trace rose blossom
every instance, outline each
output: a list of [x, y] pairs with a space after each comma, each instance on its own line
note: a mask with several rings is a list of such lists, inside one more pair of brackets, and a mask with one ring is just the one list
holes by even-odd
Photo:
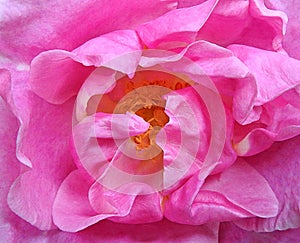
[[[67, 4], [50, 2], [23, 3], [18, 1], [1, 3], [1, 87], [1, 177], [1, 238], [4, 242], [35, 241], [114, 241], [118, 242], [135, 241], [235, 242], [290, 242], [300, 238], [299, 193], [298, 179], [299, 167], [300, 99], [299, 95], [300, 73], [300, 52], [296, 41], [299, 36], [297, 11], [299, 4], [273, 0], [225, 1], [194, 1], [108, 1], [72, 1]], [[115, 167], [122, 172], [121, 176], [111, 173]], [[122, 175], [129, 175], [132, 180], [128, 180]]]

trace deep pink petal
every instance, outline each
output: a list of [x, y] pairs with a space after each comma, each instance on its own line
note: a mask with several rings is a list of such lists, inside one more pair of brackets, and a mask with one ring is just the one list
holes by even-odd
[[94, 1], [89, 0], [84, 2], [76, 0], [72, 0], [67, 3], [51, 1], [47, 2], [43, 1], [34, 2], [14, 1], [13, 4], [9, 1], [1, 2], [0, 8], [1, 10], [1, 38], [0, 45], [4, 55], [10, 58], [16, 58], [30, 62], [33, 57], [46, 50], [57, 49], [72, 50], [90, 39], [100, 35], [106, 33], [119, 29], [133, 28], [144, 22], [151, 20], [176, 7], [176, 1], [160, 1], [152, 0], [142, 3], [138, 0], [129, 1], [131, 2], [114, 0]]
[[286, 33], [283, 40], [283, 46], [290, 56], [295, 58], [300, 59], [300, 48], [298, 42], [300, 35], [299, 24], [300, 18], [298, 12], [300, 8], [300, 2], [298, 1], [270, 0], [265, 0], [266, 3], [269, 8], [274, 9], [280, 10], [287, 14], [288, 18], [288, 21]]
[[243, 242], [248, 243], [252, 242], [263, 243], [286, 242], [296, 242], [299, 240], [300, 236], [300, 229], [294, 229], [283, 231], [276, 231], [268, 233], [258, 233], [251, 231], [246, 231], [238, 227], [232, 223], [221, 223], [219, 233], [219, 242], [222, 243], [238, 243]]
[[52, 231], [47, 238], [52, 242], [70, 242], [75, 241], [80, 243], [89, 242], [98, 242], [100, 241], [116, 243], [122, 242], [126, 243], [135, 242], [191, 242], [218, 243], [218, 231], [219, 225], [218, 223], [199, 226], [195, 226], [176, 224], [164, 219], [162, 221], [150, 224], [135, 225], [114, 223], [107, 220], [102, 221], [93, 226], [90, 227], [77, 233], [73, 233]]
[[231, 167], [219, 174], [208, 177], [205, 181], [201, 180], [201, 176], [197, 174], [190, 179], [184, 186], [172, 194], [169, 199], [165, 203], [165, 216], [169, 219], [176, 222], [192, 224], [201, 224], [212, 221], [224, 221], [241, 218], [249, 217], [253, 215], [258, 215], [261, 217], [271, 217], [277, 214], [278, 208], [278, 202], [267, 181], [254, 169], [248, 164], [241, 160], [237, 160]]
[[300, 141], [300, 136], [287, 141], [274, 144], [269, 150], [255, 156], [247, 158], [246, 159], [268, 182], [279, 201], [279, 212], [273, 217], [269, 219], [255, 218], [242, 220], [236, 223], [245, 229], [249, 230], [262, 231], [267, 232], [277, 230], [283, 230], [300, 227], [300, 198], [299, 179], [298, 175], [300, 172], [300, 159], [299, 161], [300, 153], [299, 147]]

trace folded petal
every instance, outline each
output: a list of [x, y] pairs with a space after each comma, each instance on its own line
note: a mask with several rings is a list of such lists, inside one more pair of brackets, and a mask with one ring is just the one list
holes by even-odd
[[186, 44], [195, 41], [197, 33], [206, 21], [218, 1], [216, 0], [209, 0], [201, 4], [187, 8], [183, 8], [174, 10], [169, 12], [164, 15], [137, 28], [138, 33], [143, 42], [150, 48], [154, 48], [162, 45], [167, 43], [170, 45], [173, 41], [177, 46], [179, 42], [180, 43]]
[[267, 181], [253, 168], [247, 163], [242, 160], [237, 160], [231, 167], [219, 174], [210, 176], [204, 181], [197, 174], [190, 179], [184, 186], [173, 193], [165, 203], [165, 216], [172, 221], [189, 224], [201, 224], [212, 221], [225, 221], [257, 215], [264, 218], [271, 217], [277, 214], [278, 208], [278, 202]]
[[[131, 30], [120, 30], [103, 35], [87, 42], [72, 52], [60, 50], [53, 50], [42, 53], [33, 59], [31, 66], [30, 80], [29, 80], [31, 88], [36, 94], [51, 103], [57, 104], [61, 104], [71, 97], [77, 94], [81, 86], [94, 69], [92, 66], [99, 66], [104, 65], [126, 73], [134, 73], [140, 57], [140, 51], [141, 47], [137, 34]], [[124, 59], [130, 59], [132, 62], [124, 64]], [[100, 80], [100, 82], [105, 82], [105, 80]], [[103, 72], [105, 77], [105, 69]], [[131, 56], [126, 56], [126, 54]]]
[[75, 232], [83, 229], [91, 225], [96, 223], [100, 220], [106, 218], [115, 214], [116, 213], [109, 210], [104, 211], [100, 214], [96, 213], [91, 206], [88, 199], [88, 191], [91, 186], [93, 181], [83, 174], [83, 172], [76, 170], [69, 174], [68, 176], [61, 185], [57, 193], [53, 206], [53, 218], [54, 222], [61, 230], [71, 232]]
[[300, 227], [300, 200], [299, 196], [300, 194], [299, 179], [298, 175], [300, 172], [300, 160], [299, 162], [300, 152], [299, 148], [300, 140], [300, 136], [280, 143], [276, 143], [268, 150], [255, 156], [250, 157], [246, 159], [268, 182], [279, 201], [279, 210], [277, 214], [267, 220], [259, 217], [255, 218], [247, 219], [236, 222], [237, 225], [247, 230], [253, 230], [259, 232], [270, 232], [276, 230], [283, 230]]
[[288, 18], [288, 22], [286, 30], [286, 34], [284, 35], [283, 42], [283, 46], [290, 56], [294, 58], [300, 59], [300, 48], [298, 44], [298, 41], [300, 37], [299, 22], [300, 18], [298, 12], [299, 7], [300, 9], [300, 5], [299, 1], [294, 1], [274, 0], [266, 0], [266, 5], [271, 9], [279, 10], [282, 11], [287, 14]]
[[73, 127], [73, 150], [72, 148], [73, 155], [78, 166], [83, 168], [88, 171], [93, 178], [97, 179], [104, 171], [109, 162], [114, 158], [118, 148], [132, 136], [145, 132], [150, 125], [140, 117], [131, 113], [121, 114], [98, 113], [87, 117]]
[[248, 69], [246, 65], [242, 63], [239, 59], [235, 57], [231, 51], [215, 44], [206, 41], [197, 41], [193, 43], [186, 48], [184, 52], [185, 52], [184, 56], [190, 59], [194, 62], [200, 66], [204, 73], [211, 77], [214, 76], [220, 76], [230, 78], [241, 78], [245, 77], [248, 73]]
[[[148, 194], [142, 195], [141, 194], [144, 190], [149, 191], [146, 187], [150, 187], [148, 185], [140, 183], [131, 183], [123, 185], [117, 191], [113, 190], [109, 190], [103, 187], [99, 182], [95, 182], [91, 187], [89, 191], [89, 198], [91, 205], [99, 214], [103, 213], [107, 209], [115, 213], [116, 216], [110, 218], [112, 221], [121, 223], [134, 224], [140, 224], [156, 222], [162, 220], [163, 217], [160, 202], [160, 197], [159, 193], [152, 190], [153, 192]], [[133, 189], [135, 193], [133, 195]], [[122, 190], [122, 193], [118, 192]]]
[[0, 197], [0, 238], [6, 241], [12, 241], [14, 219], [18, 219], [10, 210], [7, 204], [7, 195], [9, 191], [11, 185], [16, 178], [19, 174], [21, 169], [21, 164], [17, 161], [16, 154], [16, 147], [15, 138], [16, 140], [18, 126], [16, 118], [9, 110], [7, 105], [0, 96], [0, 112], [1, 116], [0, 123], [0, 138], [1, 142], [0, 153], [0, 174], [1, 178]]
[[283, 12], [270, 10], [265, 7], [263, 1], [251, 0], [244, 1], [226, 0], [220, 0], [212, 13], [204, 25], [199, 32], [197, 39], [204, 39], [222, 46], [228, 46], [229, 44], [236, 43], [252, 46], [269, 50], [274, 50], [278, 51], [282, 49], [281, 44], [285, 29], [287, 18]]
[[267, 149], [276, 141], [281, 141], [289, 139], [300, 134], [300, 120], [299, 116], [300, 108], [300, 95], [293, 89], [286, 92], [280, 96], [262, 106], [263, 108], [259, 122], [252, 123], [248, 125], [244, 126], [236, 124], [235, 128], [233, 141], [236, 152], [241, 156], [251, 156]]
[[[53, 228], [51, 211], [54, 198], [59, 186], [64, 178], [74, 167], [73, 161], [69, 149], [69, 141], [71, 134], [71, 127], [72, 111], [74, 100], [59, 106], [51, 105], [35, 95], [24, 90], [18, 90], [23, 92], [22, 100], [26, 100], [27, 97], [32, 99], [26, 103], [22, 103], [23, 111], [18, 110], [23, 126], [21, 131], [18, 135], [18, 153], [27, 158], [32, 165], [32, 169], [19, 176], [12, 186], [8, 196], [8, 202], [9, 206], [17, 215], [39, 228], [45, 230]], [[14, 95], [20, 95], [16, 89]]]
[[289, 90], [294, 88], [300, 84], [300, 62], [297, 60], [282, 54], [258, 49], [246, 46], [238, 45], [231, 45], [229, 48], [235, 55], [245, 63], [253, 77], [249, 76], [248, 79], [239, 80], [236, 93], [234, 99], [233, 107], [234, 111], [234, 116], [237, 121], [242, 124], [247, 124], [251, 122], [256, 121], [259, 119], [261, 111], [257, 109], [262, 105], [274, 99]]
[[[194, 2], [178, 3], [186, 8], [181, 8], [171, 11], [155, 20], [145, 24], [138, 28], [138, 32], [141, 38], [146, 45], [151, 48], [160, 47], [167, 49], [174, 47], [183, 46], [196, 40], [206, 40], [219, 45], [224, 46], [234, 43], [239, 43], [269, 50], [282, 50], [281, 44], [285, 29], [287, 18], [283, 12], [267, 9], [265, 5], [259, 1], [254, 0], [244, 1], [211, 1], [198, 1], [196, 6]], [[183, 18], [185, 24], [183, 25]]]
[[[164, 185], [166, 189], [172, 186], [180, 180], [184, 180], [191, 167], [197, 167], [192, 170], [198, 170], [202, 165], [209, 145], [210, 125], [207, 112], [201, 99], [196, 92], [190, 87], [185, 89], [184, 89], [165, 95], [166, 103], [166, 112], [170, 119], [170, 120], [158, 135], [157, 140], [158, 145], [164, 150]], [[189, 127], [189, 130], [184, 128]]]

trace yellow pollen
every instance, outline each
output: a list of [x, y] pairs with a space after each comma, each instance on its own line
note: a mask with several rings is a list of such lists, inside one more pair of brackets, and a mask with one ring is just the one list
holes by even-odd
[[166, 123], [170, 122], [169, 121], [169, 118], [164, 111], [163, 107], [154, 106], [149, 107], [144, 107], [135, 112], [135, 114], [141, 117], [147, 122], [151, 125], [150, 126], [148, 130], [142, 134], [133, 137], [133, 141], [138, 145], [136, 146], [137, 150], [140, 150], [146, 148], [155, 143], [151, 137], [150, 139], [150, 132], [154, 129], [152, 128], [156, 126], [160, 127], [164, 127]]

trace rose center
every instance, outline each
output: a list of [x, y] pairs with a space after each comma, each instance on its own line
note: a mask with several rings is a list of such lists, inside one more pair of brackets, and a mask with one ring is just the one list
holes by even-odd
[[150, 136], [154, 134], [153, 133], [157, 134], [157, 132], [161, 129], [158, 129], [154, 130], [154, 127], [160, 127], [160, 128], [165, 126], [165, 124], [169, 122], [169, 118], [164, 111], [163, 107], [156, 106], [150, 105], [152, 106], [144, 107], [136, 111], [135, 114], [141, 117], [147, 122], [150, 124], [149, 129], [145, 132], [142, 134], [132, 137], [133, 141], [137, 144], [136, 146], [137, 150], [141, 150], [145, 148], [147, 148], [155, 143], [155, 136]]

